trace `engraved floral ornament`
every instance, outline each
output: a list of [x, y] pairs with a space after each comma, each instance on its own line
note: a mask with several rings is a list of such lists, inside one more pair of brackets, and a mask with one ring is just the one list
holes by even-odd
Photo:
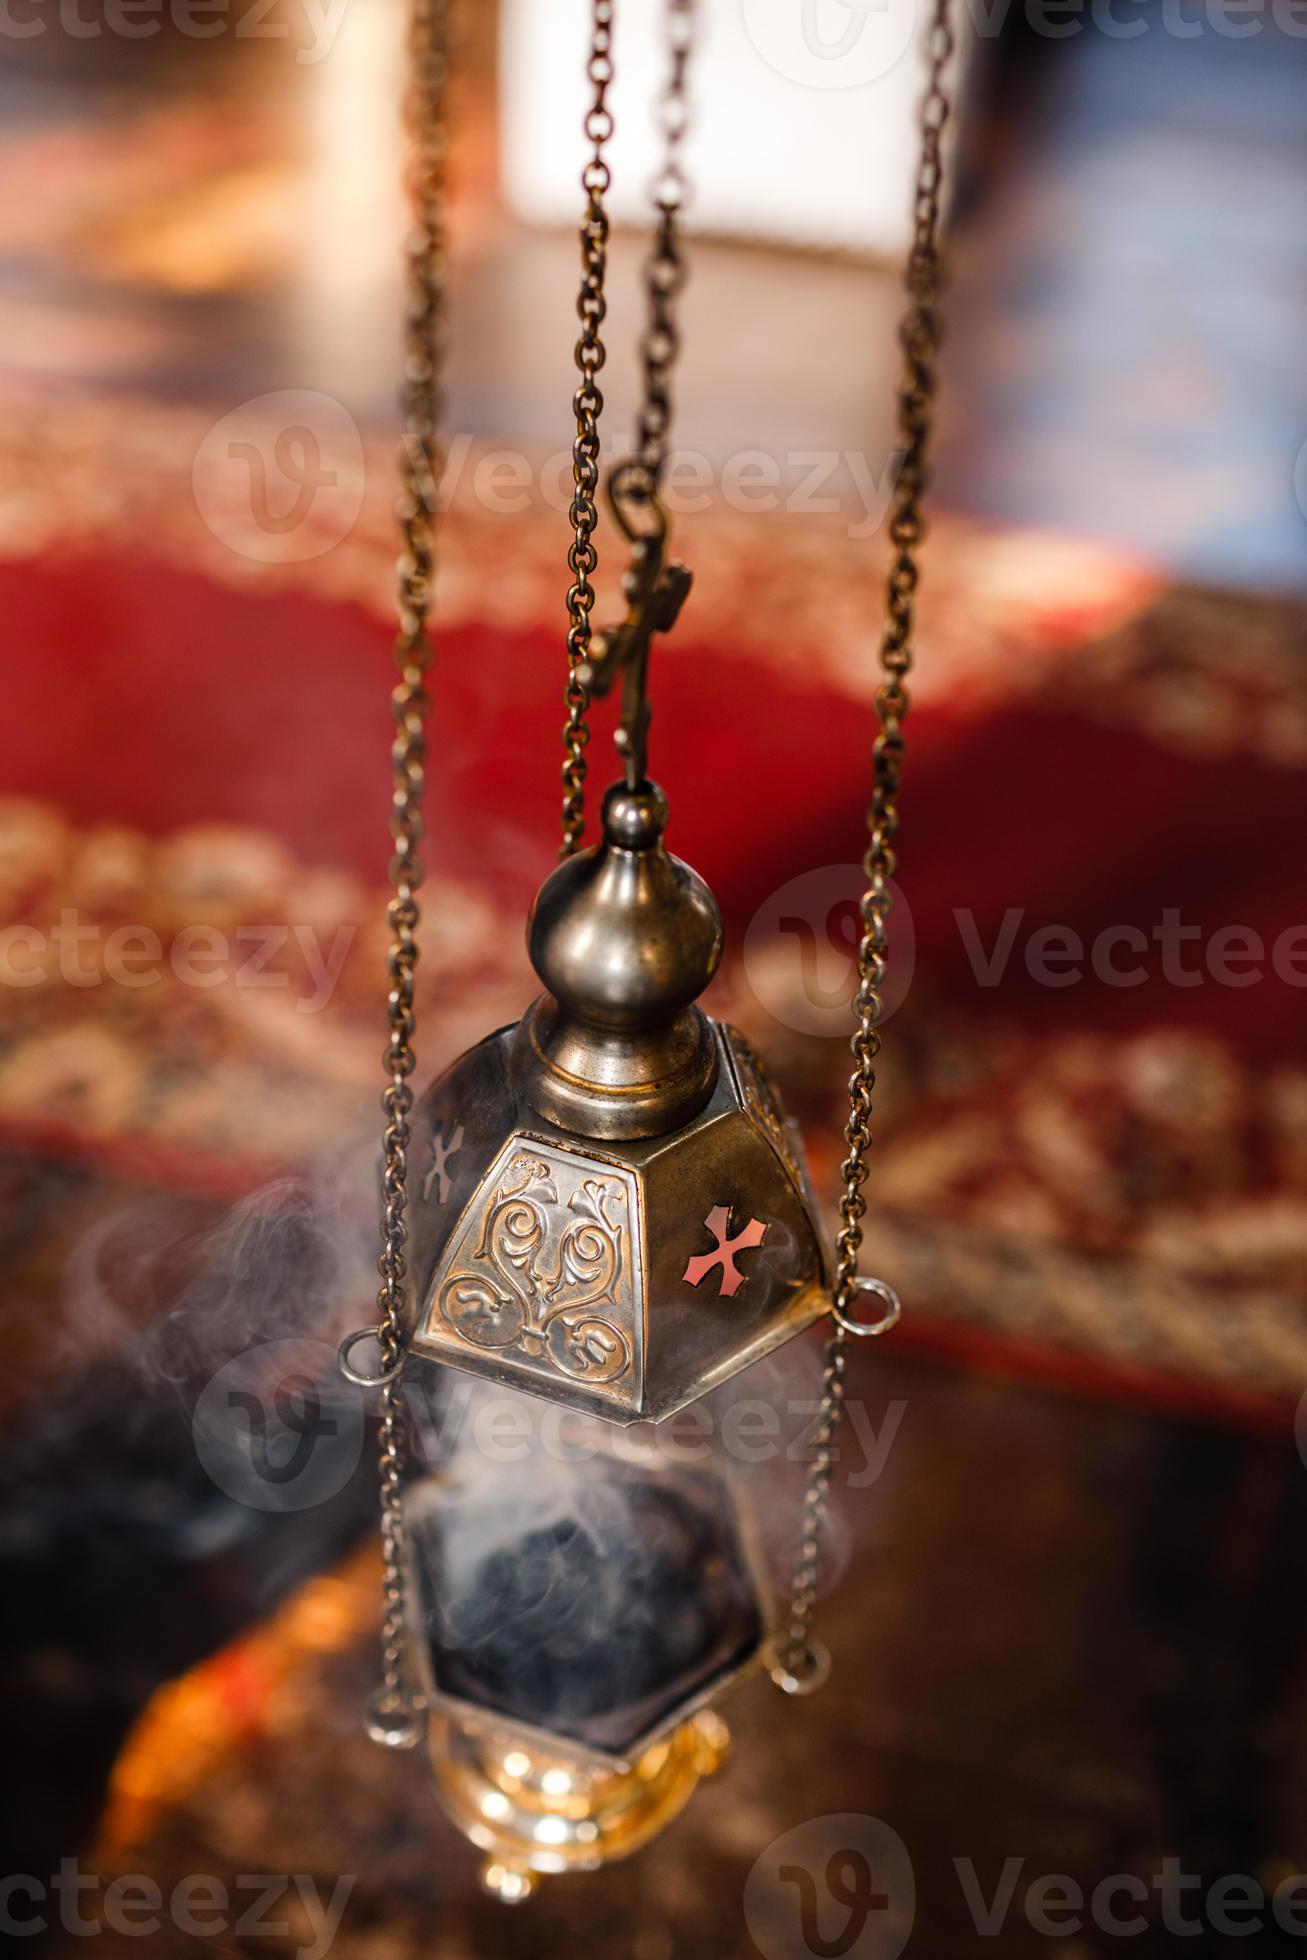
[[[536, 1153], [514, 1155], [481, 1212], [479, 1238], [469, 1261], [457, 1258], [437, 1294], [437, 1310], [456, 1335], [482, 1349], [514, 1349], [529, 1359], [548, 1362], [567, 1375], [597, 1384], [617, 1381], [632, 1364], [631, 1344], [617, 1321], [623, 1317], [623, 1297], [631, 1291], [627, 1270], [628, 1193], [619, 1178], [580, 1175], [564, 1198], [555, 1166]], [[609, 1307], [611, 1318], [594, 1310]]]

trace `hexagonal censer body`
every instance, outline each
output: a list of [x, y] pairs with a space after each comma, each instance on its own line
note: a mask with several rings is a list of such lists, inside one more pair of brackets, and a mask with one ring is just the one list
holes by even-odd
[[[563, 861], [540, 890], [528, 929], [529, 951], [546, 990], [518, 1024], [486, 1037], [430, 1088], [413, 1115], [408, 1351], [601, 1421], [599, 1431], [667, 1417], [768, 1353], [827, 1310], [827, 1264], [796, 1132], [741, 1036], [708, 1020], [695, 1003], [721, 958], [721, 919], [707, 886], [664, 848], [665, 799], [648, 784], [609, 790], [600, 845]], [[428, 1714], [428, 1744], [441, 1804], [484, 1854], [484, 1882], [506, 1900], [527, 1896], [539, 1873], [584, 1869], [637, 1850], [675, 1815], [724, 1754], [727, 1733], [710, 1704], [764, 1653], [771, 1615], [748, 1515], [727, 1465], [692, 1471], [601, 1453], [583, 1469], [564, 1470], [540, 1447], [506, 1476], [479, 1458], [452, 1461], [405, 1494], [410, 1637]]]
[[[639, 1849], [669, 1823], [725, 1755], [730, 1737], [711, 1705], [758, 1658], [767, 1628], [766, 1582], [731, 1478], [715, 1464], [671, 1465], [625, 1438], [621, 1455], [594, 1448], [567, 1455], [536, 1451], [526, 1480], [520, 1464], [488, 1464], [475, 1448], [456, 1450], [441, 1474], [411, 1485], [406, 1495], [411, 1634], [428, 1714], [428, 1750], [442, 1806], [485, 1855], [483, 1878], [502, 1898], [523, 1898], [541, 1874], [588, 1870]], [[618, 1436], [609, 1425], [591, 1424], [590, 1435]]]
[[517, 1025], [494, 1033], [464, 1056], [426, 1093], [412, 1119], [419, 1182], [412, 1213], [410, 1351], [622, 1424], [668, 1416], [798, 1332], [826, 1310], [827, 1265], [798, 1137], [746, 1042], [693, 1005], [720, 959], [721, 921], [706, 885], [662, 845], [666, 807], [660, 791], [614, 788], [605, 800], [603, 843], [560, 864], [538, 895], [527, 937], [545, 992]]

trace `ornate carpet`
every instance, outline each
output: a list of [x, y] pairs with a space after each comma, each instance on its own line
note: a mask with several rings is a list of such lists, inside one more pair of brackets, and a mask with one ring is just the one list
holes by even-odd
[[[873, 1259], [908, 1303], [900, 1338], [971, 1362], [1283, 1424], [1307, 1376], [1307, 1073], [1301, 1043], [1307, 964], [1285, 844], [1307, 832], [1307, 704], [1302, 606], [1163, 586], [1150, 571], [1088, 541], [939, 518], [932, 534], [906, 784], [895, 954], [904, 998], [887, 1025], [869, 1231]], [[276, 561], [238, 503], [214, 529], [197, 509], [190, 466], [209, 424], [203, 412], [135, 401], [26, 401], [0, 411], [0, 592], [9, 629], [0, 742], [0, 1141], [200, 1194], [244, 1191], [370, 1137], [380, 1070], [392, 474], [386, 446], [364, 445], [357, 522], [318, 558]], [[761, 1044], [805, 1128], [820, 1190], [833, 1196], [839, 1155], [852, 873], [867, 785], [879, 563], [836, 519], [715, 507], [677, 529], [697, 582], [676, 635], [655, 653], [653, 758], [673, 801], [672, 845], [715, 884], [727, 919], [729, 953], [711, 1003]], [[432, 1070], [530, 998], [522, 909], [554, 858], [567, 519], [540, 501], [509, 517], [455, 494], [442, 538], [421, 998], [423, 1060]], [[593, 782], [606, 781], [607, 733], [596, 730]]]

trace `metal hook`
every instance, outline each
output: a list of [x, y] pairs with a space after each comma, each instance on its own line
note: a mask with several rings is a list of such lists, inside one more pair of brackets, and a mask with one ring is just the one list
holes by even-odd
[[[622, 712], [614, 743], [625, 761], [627, 787], [635, 792], [647, 781], [647, 746], [650, 711], [647, 696], [648, 657], [653, 634], [668, 631], [675, 623], [693, 579], [687, 567], [675, 561], [663, 564], [668, 526], [666, 513], [642, 463], [630, 459], [615, 466], [608, 476], [608, 496], [615, 520], [632, 547], [632, 559], [622, 584], [629, 608], [621, 625], [595, 636], [588, 658], [578, 666], [577, 678], [591, 696], [608, 694], [620, 672], [623, 682]], [[638, 508], [649, 513], [649, 523], [637, 523], [633, 514]]]
[[[606, 487], [609, 504], [615, 521], [629, 543], [636, 545], [655, 538], [660, 546], [665, 543], [668, 530], [668, 518], [646, 465], [636, 457], [617, 462], [610, 470]], [[635, 523], [633, 512], [638, 509], [648, 511], [650, 521], [646, 524]]]

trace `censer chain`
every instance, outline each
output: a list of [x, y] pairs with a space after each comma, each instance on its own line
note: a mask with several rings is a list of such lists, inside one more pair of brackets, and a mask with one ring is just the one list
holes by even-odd
[[[791, 1581], [786, 1625], [775, 1651], [772, 1679], [785, 1693], [808, 1693], [826, 1679], [830, 1659], [811, 1631], [844, 1397], [848, 1339], [885, 1334], [900, 1318], [899, 1298], [883, 1281], [858, 1276], [865, 1197], [887, 954], [886, 928], [897, 861], [898, 806], [918, 584], [922, 513], [941, 329], [940, 306], [942, 279], [938, 239], [943, 180], [942, 139], [951, 108], [945, 80], [954, 47], [949, 0], [935, 0], [926, 38], [927, 82], [921, 113], [912, 238], [905, 270], [908, 305], [899, 331], [905, 364], [898, 400], [898, 426], [902, 455], [889, 526], [892, 552], [879, 657], [882, 680], [875, 699], [877, 730], [873, 746], [873, 787], [867, 815], [866, 886], [860, 902], [863, 930], [857, 957], [856, 1028], [850, 1045], [856, 1062], [851, 1081], [835, 1278], [811, 1473], [805, 1497], [800, 1545]], [[866, 1295], [878, 1302], [879, 1312], [872, 1321], [856, 1317], [855, 1302]]]
[[404, 1321], [410, 1128], [413, 1093], [418, 894], [424, 876], [420, 851], [429, 705], [426, 679], [433, 654], [429, 628], [435, 560], [434, 527], [438, 485], [445, 276], [444, 201], [449, 0], [413, 0], [409, 28], [408, 175], [414, 222], [408, 245], [403, 403], [404, 429], [400, 453], [398, 629], [394, 655], [399, 678], [393, 692], [392, 793], [387, 1016], [389, 1032], [385, 1068], [379, 1322], [373, 1330], [383, 1366], [370, 1378], [355, 1371], [348, 1357], [361, 1335], [350, 1336], [341, 1349], [342, 1370], [356, 1383], [379, 1386], [382, 1571], [381, 1683], [367, 1706], [367, 1728], [373, 1739], [392, 1748], [412, 1747], [420, 1739], [422, 1698], [410, 1679], [404, 1609], [406, 1554], [402, 1480], [404, 1444], [399, 1394], [407, 1354]]
[[589, 657], [592, 639], [591, 614], [595, 597], [593, 578], [599, 558], [592, 536], [597, 522], [600, 444], [599, 421], [604, 402], [596, 378], [607, 357], [601, 329], [606, 313], [605, 283], [609, 224], [605, 202], [611, 175], [603, 152], [614, 126], [606, 95], [614, 74], [611, 52], [612, 0], [593, 0], [588, 77], [593, 92], [582, 126], [592, 149], [580, 179], [588, 201], [580, 224], [581, 278], [577, 301], [581, 330], [574, 353], [580, 379], [572, 400], [577, 430], [573, 445], [574, 495], [569, 512], [574, 534], [566, 559], [573, 578], [566, 599], [569, 621], [567, 638], [568, 674], [564, 697], [568, 712], [563, 731], [564, 748], [561, 858], [579, 850], [583, 837], [589, 695], [579, 673]]
[[655, 498], [667, 458], [672, 409], [670, 381], [680, 345], [675, 308], [688, 274], [680, 246], [680, 219], [688, 185], [681, 157], [689, 118], [687, 71], [694, 28], [694, 0], [667, 0], [666, 28], [669, 62], [668, 76], [658, 104], [658, 124], [663, 146], [663, 161], [650, 191], [656, 215], [654, 238], [645, 263], [646, 325], [640, 344], [643, 388], [632, 463], [621, 472], [623, 490], [638, 501]]
[[[583, 328], [574, 355], [582, 378], [574, 397], [577, 432], [573, 447], [574, 494], [570, 514], [574, 535], [567, 557], [573, 580], [567, 595], [569, 622], [564, 748], [561, 858], [572, 855], [582, 846], [590, 692], [583, 677], [590, 664], [597, 551], [593, 541], [600, 454], [598, 419], [604, 403], [594, 378], [607, 357], [600, 330], [606, 311], [604, 292], [608, 222], [604, 201], [611, 177], [602, 151], [613, 127], [605, 96], [612, 79], [611, 38], [612, 0], [593, 0], [591, 52], [587, 72], [594, 92], [583, 125], [593, 148], [581, 179], [589, 201], [580, 228], [582, 273], [577, 305]], [[664, 156], [651, 190], [656, 217], [653, 243], [645, 263], [646, 325], [639, 344], [643, 387], [633, 456], [613, 469], [609, 495], [636, 504], [654, 504], [666, 460], [672, 408], [670, 382], [679, 347], [674, 305], [685, 283], [686, 270], [680, 247], [680, 217], [687, 185], [681, 158], [688, 117], [687, 71], [694, 26], [694, 0], [665, 0], [669, 71], [657, 108]]]

